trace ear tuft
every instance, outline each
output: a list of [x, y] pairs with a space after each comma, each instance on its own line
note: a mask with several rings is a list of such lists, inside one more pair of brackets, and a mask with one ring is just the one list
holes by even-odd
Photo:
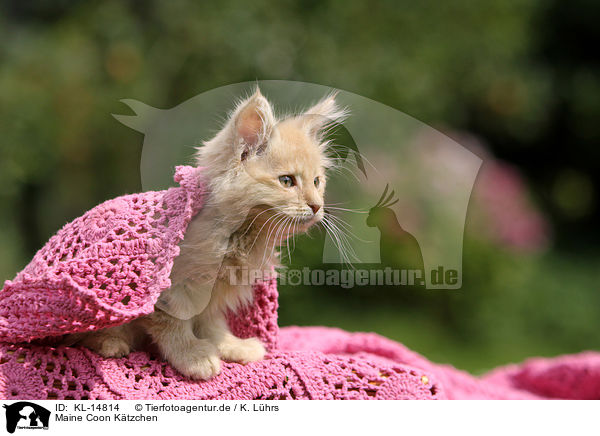
[[322, 140], [329, 130], [337, 124], [341, 123], [349, 116], [349, 112], [346, 108], [339, 106], [336, 101], [337, 91], [326, 96], [303, 114], [304, 124], [311, 134]]
[[251, 154], [260, 153], [263, 149], [271, 134], [275, 121], [271, 106], [266, 98], [261, 94], [259, 89], [257, 88], [254, 94], [249, 98], [240, 104], [234, 113], [235, 121], [235, 130], [240, 148], [240, 154], [242, 161]]

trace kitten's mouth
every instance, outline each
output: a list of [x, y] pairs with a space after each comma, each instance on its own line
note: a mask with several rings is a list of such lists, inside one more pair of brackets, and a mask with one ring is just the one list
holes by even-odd
[[309, 230], [307, 229], [321, 220], [321, 217], [320, 217], [316, 215], [311, 215], [313, 216], [302, 216], [298, 218], [298, 222], [300, 230], [303, 231]]

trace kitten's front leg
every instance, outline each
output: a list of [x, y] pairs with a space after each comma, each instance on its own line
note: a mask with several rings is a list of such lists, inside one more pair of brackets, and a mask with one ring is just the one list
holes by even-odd
[[224, 316], [219, 314], [209, 317], [205, 314], [197, 316], [194, 320], [194, 332], [198, 337], [207, 338], [216, 348], [220, 357], [224, 360], [246, 364], [250, 362], [262, 360], [266, 352], [264, 345], [256, 338], [241, 339], [233, 335], [230, 331]]
[[184, 375], [194, 379], [201, 379], [206, 380], [220, 373], [220, 362], [217, 349], [210, 341], [196, 337], [193, 332], [193, 320], [180, 320], [158, 310], [143, 320], [145, 328], [157, 345], [164, 358], [176, 369]]

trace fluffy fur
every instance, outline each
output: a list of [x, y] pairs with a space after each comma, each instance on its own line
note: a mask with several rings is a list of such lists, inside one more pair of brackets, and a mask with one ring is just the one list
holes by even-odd
[[262, 359], [266, 350], [257, 338], [239, 339], [229, 331], [225, 317], [229, 310], [234, 311], [252, 299], [252, 283], [231, 283], [231, 267], [241, 267], [251, 270], [261, 270], [269, 274], [278, 261], [276, 249], [292, 235], [303, 231], [324, 218], [325, 171], [330, 164], [327, 153], [326, 131], [332, 124], [341, 122], [347, 113], [336, 104], [334, 95], [329, 95], [304, 113], [278, 120], [266, 98], [257, 90], [253, 95], [239, 103], [218, 135], [198, 149], [197, 164], [205, 168], [203, 176], [208, 187], [208, 200], [189, 226], [184, 241], [180, 244], [181, 254], [175, 261], [171, 275], [172, 287], [161, 295], [154, 313], [127, 325], [86, 334], [74, 339], [107, 357], [122, 356], [143, 345], [145, 337], [149, 337], [158, 347], [164, 358], [184, 375], [198, 379], [207, 379], [219, 373], [221, 359], [243, 363]]

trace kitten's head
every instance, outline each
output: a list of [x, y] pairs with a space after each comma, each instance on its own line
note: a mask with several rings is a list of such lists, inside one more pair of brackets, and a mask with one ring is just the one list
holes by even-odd
[[326, 180], [325, 170], [332, 165], [327, 155], [329, 143], [325, 139], [328, 128], [344, 119], [347, 113], [336, 104], [335, 95], [329, 95], [302, 114], [290, 116], [280, 120], [276, 119], [268, 100], [257, 90], [254, 95], [238, 104], [223, 129], [212, 139], [199, 149], [198, 164], [205, 167], [211, 181], [211, 188], [218, 201], [236, 211], [262, 211], [264, 215], [279, 214], [292, 220], [299, 230], [305, 230], [323, 218]]

